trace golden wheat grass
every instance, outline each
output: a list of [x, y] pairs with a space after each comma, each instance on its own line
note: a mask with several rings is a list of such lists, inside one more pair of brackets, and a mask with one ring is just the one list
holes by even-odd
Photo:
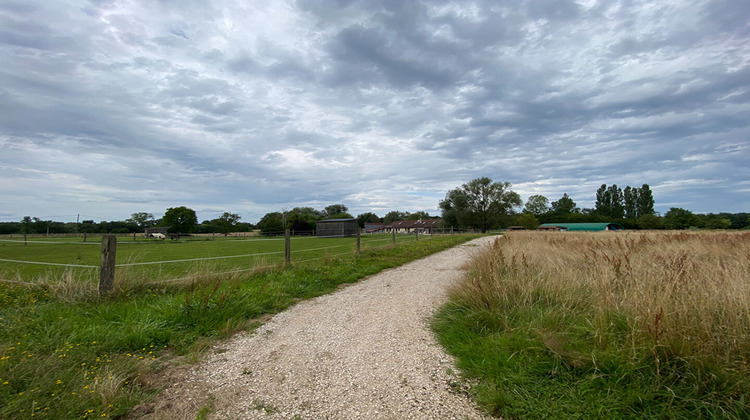
[[[702, 360], [733, 369], [747, 370], [750, 359], [750, 232], [628, 232], [606, 233], [544, 232], [513, 232], [496, 241], [492, 248], [477, 258], [470, 280], [455, 292], [460, 299], [500, 313], [515, 305], [529, 305], [540, 299], [554, 300], [559, 307], [586, 311], [591, 314], [591, 322], [600, 331], [609, 330], [614, 319], [626, 318], [628, 339], [634, 347], [646, 343], [668, 356]], [[558, 315], [564, 320], [564, 311]]]

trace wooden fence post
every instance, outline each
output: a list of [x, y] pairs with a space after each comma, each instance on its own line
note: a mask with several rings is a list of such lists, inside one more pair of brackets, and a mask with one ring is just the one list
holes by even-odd
[[415, 229], [415, 240], [418, 241], [419, 239], [418, 233], [419, 235], [419, 233], [417, 229]]
[[285, 261], [288, 265], [289, 264], [291, 260], [291, 256], [290, 235], [290, 230], [286, 228], [285, 233]]
[[87, 242], [87, 233], [85, 232], [84, 231], [83, 242]]
[[357, 227], [356, 234], [356, 252], [358, 256], [360, 253], [360, 238], [361, 236], [360, 229], [361, 228]]
[[392, 230], [392, 240], [394, 246], [396, 243], [395, 230], [396, 229]]
[[115, 268], [115, 263], [117, 240], [115, 235], [103, 235], [102, 240], [101, 269], [100, 276], [99, 289], [100, 295], [105, 294], [111, 290], [114, 282]]

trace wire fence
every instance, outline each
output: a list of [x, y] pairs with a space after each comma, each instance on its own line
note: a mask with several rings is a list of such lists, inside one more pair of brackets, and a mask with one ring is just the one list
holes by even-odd
[[[193, 273], [172, 278], [154, 280], [153, 283], [168, 283], [188, 280], [203, 276], [234, 275], [252, 271], [267, 270], [278, 266], [282, 263], [291, 263], [291, 250], [296, 256], [314, 253], [324, 253], [324, 255], [314, 256], [302, 259], [295, 258], [294, 264], [303, 264], [324, 259], [338, 258], [342, 256], [358, 254], [362, 250], [368, 250], [394, 246], [400, 243], [432, 237], [419, 232], [396, 235], [394, 231], [389, 237], [367, 235], [366, 240], [361, 245], [359, 233], [356, 237], [356, 244], [348, 243], [308, 248], [291, 246], [291, 242], [302, 239], [306, 241], [342, 237], [336, 236], [312, 238], [307, 234], [304, 238], [292, 237], [288, 232], [285, 238], [273, 238], [231, 239], [232, 242], [244, 242], [249, 241], [258, 242], [267, 241], [284, 242], [285, 250], [246, 253], [234, 255], [226, 255], [146, 261], [113, 263], [112, 267], [106, 268], [103, 256], [101, 265], [36, 261], [21, 259], [0, 258], [0, 262], [18, 265], [46, 266], [54, 268], [74, 269], [101, 269], [102, 274], [107, 270], [111, 271], [114, 278], [115, 269], [144, 268], [151, 266], [160, 266], [156, 277], [163, 275], [161, 267], [172, 264], [180, 264], [187, 267], [196, 263], [219, 261], [226, 261], [236, 259], [248, 259], [247, 263], [240, 264], [239, 267], [226, 270], [217, 270], [201, 274]], [[49, 245], [69, 245], [74, 244], [99, 245], [95, 242], [43, 241], [9, 240], [0, 240], [4, 242], [18, 242]], [[40, 283], [27, 282], [22, 279], [15, 280], [0, 278], [0, 282], [16, 284], [35, 285]], [[271, 257], [279, 260], [273, 263], [263, 264], [266, 257]], [[343, 252], [331, 254], [335, 249], [348, 248]], [[105, 255], [104, 236], [102, 242], [102, 255]], [[120, 245], [128, 245], [134, 242], [122, 241]], [[137, 243], [143, 244], [144, 240]]]

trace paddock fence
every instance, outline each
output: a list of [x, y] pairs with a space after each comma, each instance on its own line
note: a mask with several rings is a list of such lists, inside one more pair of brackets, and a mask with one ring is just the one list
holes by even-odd
[[[9, 267], [31, 266], [62, 270], [91, 270], [90, 277], [94, 277], [97, 269], [99, 273], [99, 292], [104, 295], [112, 290], [116, 273], [122, 270], [146, 270], [143, 275], [149, 277], [154, 284], [168, 283], [196, 279], [195, 268], [187, 276], [184, 270], [169, 267], [202, 267], [200, 264], [216, 264], [202, 276], [234, 275], [254, 271], [265, 270], [293, 263], [300, 264], [326, 259], [357, 255], [363, 250], [397, 246], [402, 243], [430, 239], [434, 235], [421, 232], [403, 233], [362, 233], [359, 229], [355, 237], [313, 237], [314, 232], [294, 232], [286, 230], [282, 236], [250, 237], [228, 236], [223, 239], [230, 243], [250, 242], [254, 245], [266, 242], [261, 246], [256, 246], [255, 252], [227, 255], [200, 256], [189, 258], [172, 258], [138, 262], [137, 253], [130, 250], [130, 257], [117, 263], [118, 246], [125, 247], [154, 242], [154, 240], [131, 240], [131, 234], [103, 235], [100, 243], [95, 237], [83, 235], [82, 240], [74, 241], [75, 237], [64, 237], [54, 242], [46, 241], [42, 237], [10, 238], [0, 238], [0, 244], [31, 244], [43, 249], [42, 245], [77, 245], [87, 247], [100, 246], [100, 262], [96, 264], [89, 252], [86, 264], [78, 261], [72, 263], [44, 261], [40, 258], [0, 258], [2, 272], [7, 274]], [[26, 281], [20, 273], [15, 280], [0, 278], [0, 282], [31, 285], [39, 284], [38, 282]], [[210, 239], [203, 237], [191, 237], [193, 242], [204, 242]], [[76, 258], [83, 261], [82, 250]], [[456, 230], [444, 233], [461, 233]], [[4, 254], [0, 246], [0, 257]], [[17, 268], [19, 273], [25, 269]], [[294, 245], [299, 240], [301, 244]]]

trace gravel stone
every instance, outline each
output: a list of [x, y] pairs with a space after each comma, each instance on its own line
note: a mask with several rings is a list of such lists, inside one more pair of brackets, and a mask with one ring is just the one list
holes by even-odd
[[180, 375], [170, 375], [171, 383], [158, 399], [153, 412], [141, 418], [162, 419], [193, 419], [202, 407], [212, 407], [208, 419], [488, 419], [475, 407], [466, 394], [457, 393], [450, 384], [460, 382], [452, 359], [437, 342], [429, 327], [430, 316], [447, 298], [447, 289], [463, 275], [462, 268], [478, 247], [489, 245], [495, 238], [483, 237], [399, 267], [384, 271], [334, 293], [298, 303], [253, 332], [240, 334], [215, 346], [200, 364], [190, 366]]

